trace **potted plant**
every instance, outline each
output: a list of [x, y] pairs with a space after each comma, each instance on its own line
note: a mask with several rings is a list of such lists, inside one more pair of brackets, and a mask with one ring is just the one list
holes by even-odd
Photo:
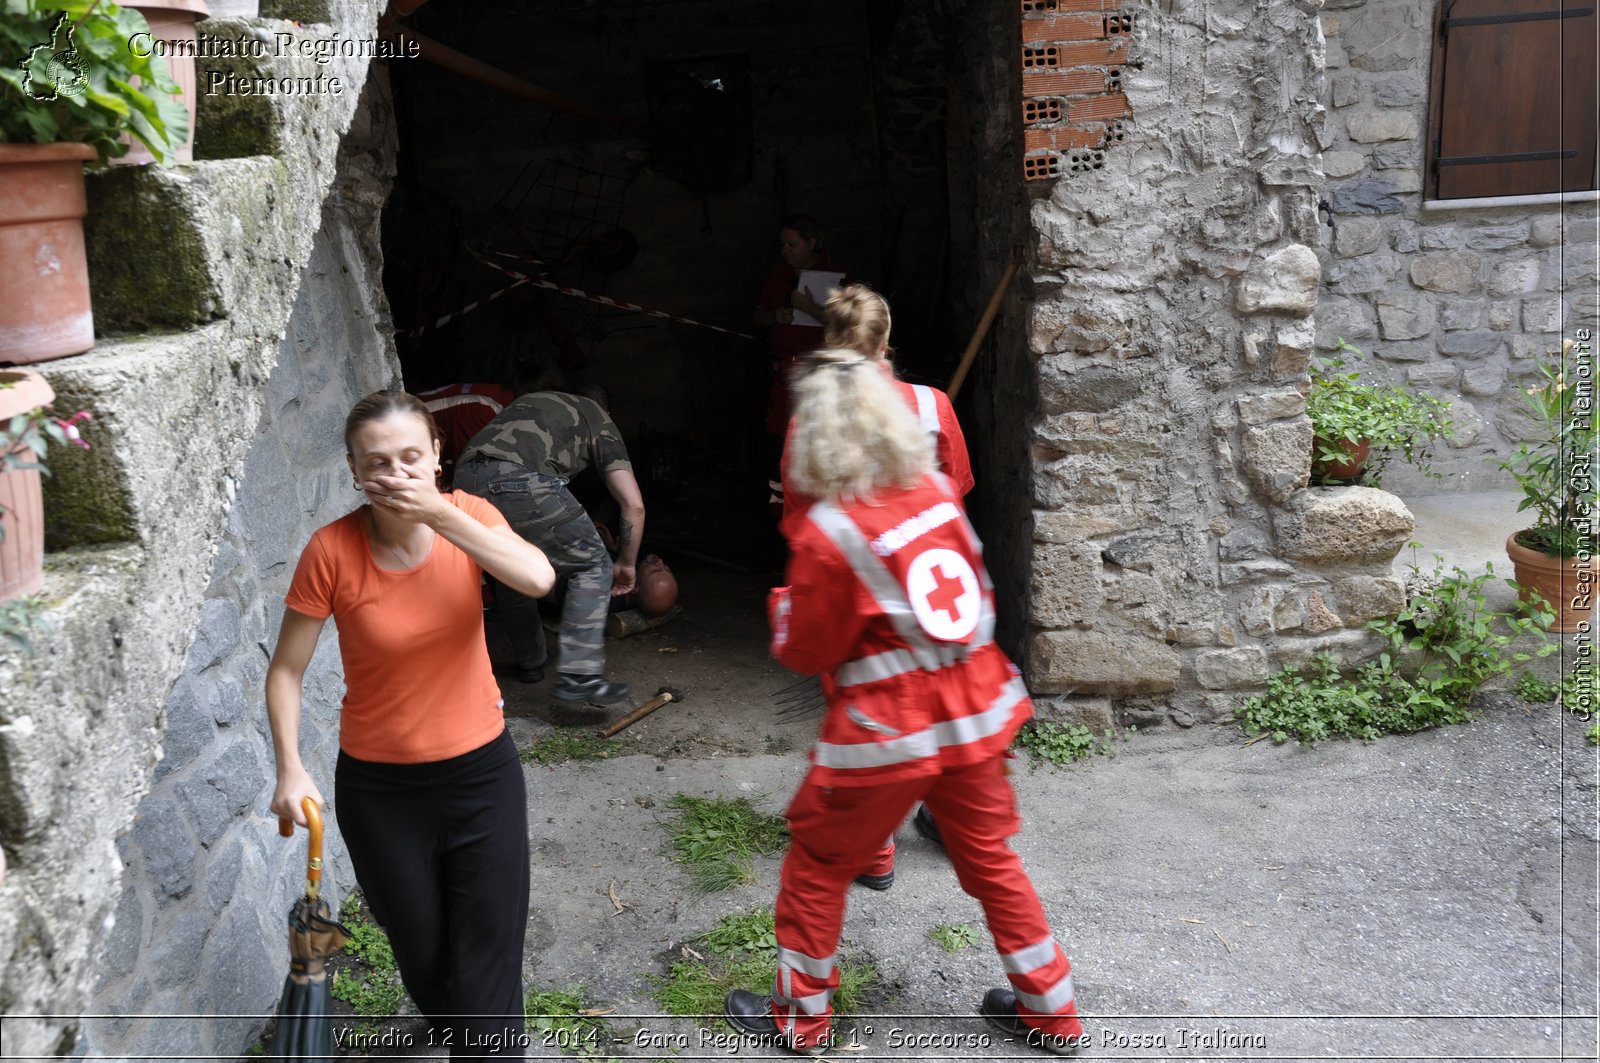
[[82, 410], [65, 420], [56, 419], [46, 411], [55, 394], [47, 382], [36, 373], [21, 369], [0, 369], [0, 602], [36, 594], [43, 586], [43, 519], [40, 476], [49, 474], [41, 461], [50, 442], [88, 447], [76, 425], [90, 416]]
[[83, 165], [92, 160], [106, 161], [127, 153], [126, 133], [148, 148], [159, 162], [172, 160], [171, 143], [184, 141], [189, 123], [163, 59], [141, 54], [128, 42], [149, 29], [142, 15], [99, 0], [54, 0], [48, 8], [33, 0], [0, 0], [0, 261], [11, 266], [0, 292], [0, 362], [27, 363], [79, 353], [93, 346], [94, 336], [82, 227], [85, 204]]
[[[1524, 390], [1526, 406], [1541, 431], [1535, 440], [1521, 443], [1512, 458], [1499, 465], [1513, 476], [1524, 495], [1517, 512], [1534, 510], [1536, 523], [1507, 537], [1507, 547], [1521, 599], [1531, 603], [1535, 594], [1553, 606], [1558, 616], [1552, 631], [1579, 631], [1594, 607], [1597, 572], [1595, 556], [1597, 507], [1594, 395], [1595, 368], [1592, 353], [1565, 340], [1561, 353], [1542, 360], [1535, 366], [1536, 382]], [[1582, 392], [1572, 381], [1583, 382]]]
[[1314, 483], [1347, 483], [1361, 480], [1373, 487], [1380, 487], [1384, 468], [1397, 455], [1426, 474], [1436, 476], [1425, 461], [1434, 441], [1450, 429], [1449, 403], [1401, 386], [1363, 383], [1361, 370], [1346, 371], [1347, 363], [1338, 353], [1361, 357], [1363, 352], [1340, 339], [1335, 358], [1318, 358], [1306, 409], [1314, 430], [1312, 465]]
[[[172, 156], [179, 163], [192, 162], [192, 145], [197, 95], [196, 58], [198, 39], [197, 23], [210, 16], [206, 0], [152, 0], [146, 3], [129, 4], [130, 8], [146, 18], [152, 42], [137, 41], [137, 50], [150, 51], [154, 41], [164, 42], [168, 51], [166, 57], [157, 61], [166, 63], [166, 70], [178, 90], [185, 117], [183, 129], [171, 136]], [[127, 134], [122, 139], [130, 145], [129, 152], [111, 160], [113, 164], [141, 164], [162, 161], [160, 157], [144, 144], [134, 143]]]

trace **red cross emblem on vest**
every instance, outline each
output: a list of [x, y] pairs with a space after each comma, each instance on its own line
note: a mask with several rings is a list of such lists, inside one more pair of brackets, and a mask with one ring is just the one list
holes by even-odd
[[931, 636], [941, 641], [965, 641], [976, 628], [982, 607], [979, 581], [971, 565], [962, 555], [950, 549], [929, 549], [920, 554], [910, 562], [906, 580], [907, 595], [919, 625]]

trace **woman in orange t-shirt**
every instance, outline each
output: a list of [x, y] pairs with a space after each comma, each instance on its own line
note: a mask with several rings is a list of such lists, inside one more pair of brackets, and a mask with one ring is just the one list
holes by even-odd
[[482, 1054], [471, 1046], [505, 1044], [504, 1057], [522, 1058], [522, 951], [530, 890], [525, 784], [485, 648], [479, 585], [484, 570], [524, 594], [541, 597], [553, 587], [554, 571], [542, 552], [515, 533], [492, 505], [464, 492], [438, 492], [439, 435], [425, 406], [409, 393], [389, 391], [371, 394], [352, 407], [345, 424], [346, 459], [369, 504], [315, 532], [297, 564], [265, 687], [278, 772], [271, 811], [304, 826], [302, 798], [324, 799], [300, 759], [298, 741], [304, 675], [327, 617], [335, 618], [345, 679], [335, 784], [337, 818], [368, 906], [388, 933], [406, 990], [434, 1026], [432, 1044], [450, 1046], [452, 1059]]

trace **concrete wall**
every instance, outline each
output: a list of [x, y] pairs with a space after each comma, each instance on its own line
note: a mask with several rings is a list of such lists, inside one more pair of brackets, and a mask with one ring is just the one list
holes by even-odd
[[[355, 399], [398, 381], [398, 364], [384, 334], [388, 313], [376, 284], [381, 264], [376, 225], [387, 176], [362, 165], [369, 150], [391, 158], [392, 115], [380, 91], [371, 91], [344, 146], [336, 191], [327, 202], [270, 380], [181, 676], [167, 702], [162, 757], [130, 831], [117, 840], [124, 878], [112, 933], [105, 944], [89, 1013], [175, 1017], [87, 1020], [78, 1051], [107, 1056], [238, 1052], [255, 1035], [260, 1018], [201, 1019], [193, 1016], [267, 1014], [281, 992], [286, 952], [284, 915], [304, 884], [305, 831], [286, 841], [265, 811], [274, 786], [273, 753], [263, 697], [264, 675], [283, 612], [283, 598], [299, 552], [316, 528], [350, 511], [359, 499], [343, 456], [343, 419]], [[306, 676], [301, 748], [308, 768], [331, 799], [342, 681], [335, 633], [329, 625]], [[336, 908], [354, 882], [332, 809], [329, 810], [324, 894]]]
[[1319, 348], [1330, 350], [1340, 336], [1372, 354], [1376, 374], [1452, 401], [1456, 426], [1447, 444], [1437, 447], [1433, 464], [1445, 481], [1429, 482], [1413, 469], [1394, 464], [1385, 484], [1398, 491], [1513, 487], [1513, 482], [1495, 466], [1529, 435], [1518, 386], [1528, 378], [1535, 358], [1559, 348], [1562, 331], [1596, 319], [1596, 206], [1595, 202], [1423, 210], [1434, 0], [1328, 0], [1321, 19], [1326, 36], [1328, 73], [1322, 98], [1328, 112], [1322, 140], [1327, 181], [1323, 193], [1332, 208], [1332, 227], [1323, 227], [1324, 286], [1316, 316]]
[[[100, 971], [100, 951], [115, 930], [118, 907], [134, 923], [115, 840], [128, 833], [151, 785], [169, 724], [166, 708], [188, 658], [198, 667], [228, 653], [227, 596], [206, 598], [230, 509], [263, 413], [267, 386], [334, 179], [340, 136], [350, 127], [367, 73], [366, 59], [339, 58], [324, 68], [298, 58], [266, 61], [272, 76], [336, 75], [351, 89], [342, 95], [201, 99], [194, 165], [170, 168], [126, 167], [91, 176], [87, 236], [99, 340], [93, 352], [40, 365], [64, 406], [92, 409], [91, 450], [62, 455], [46, 488], [47, 536], [45, 618], [52, 626], [31, 654], [0, 647], [0, 833], [11, 870], [0, 896], [0, 1013], [67, 1017], [6, 1020], [5, 1050], [23, 1059], [69, 1051]], [[171, 774], [169, 795], [213, 817], [254, 797], [225, 772], [252, 759], [264, 770], [259, 745], [231, 743]], [[177, 824], [177, 811], [146, 815], [147, 886], [169, 891], [195, 872], [192, 835], [158, 840]], [[296, 9], [306, 26], [277, 21], [266, 28], [310, 37], [372, 36], [379, 8], [366, 0], [333, 0]], [[188, 685], [198, 708], [239, 736], [254, 731], [240, 684]], [[211, 949], [200, 974], [219, 1008], [237, 987], [261, 983], [253, 956], [228, 959]], [[188, 886], [198, 906], [248, 889], [245, 849], [236, 881], [222, 862]], [[157, 929], [195, 938], [198, 907], [165, 923], [152, 904], [138, 914], [137, 940], [152, 940]], [[153, 974], [157, 960], [193, 962], [195, 955], [156, 948], [143, 959]], [[237, 638], [265, 629], [269, 616], [243, 611]], [[271, 1002], [235, 995], [232, 1010], [269, 1009]], [[243, 24], [212, 20], [211, 33], [249, 33]], [[240, 908], [227, 925], [249, 932]], [[137, 837], [121, 851], [138, 860]], [[180, 689], [173, 711], [188, 711]]]
[[[1229, 719], [1242, 691], [1260, 689], [1272, 668], [1324, 649], [1356, 658], [1372, 648], [1360, 624], [1400, 601], [1389, 563], [1412, 529], [1411, 516], [1394, 496], [1366, 489], [1307, 490], [1311, 428], [1303, 410], [1318, 285], [1322, 38], [1314, 4], [1231, 1], [1197, 6], [1138, 5], [1121, 80], [1131, 106], [1122, 141], [1106, 145], [1102, 164], [1031, 185], [1033, 238], [1025, 267], [1033, 288], [1027, 339], [1040, 400], [1031, 427], [1033, 541], [1029, 547], [1029, 681], [1044, 708], [1096, 725]], [[1016, 95], [992, 105], [1015, 109]]]

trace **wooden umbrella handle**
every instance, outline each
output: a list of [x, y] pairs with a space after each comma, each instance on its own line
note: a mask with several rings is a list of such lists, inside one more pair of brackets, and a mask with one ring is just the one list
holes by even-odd
[[[324, 828], [319, 806], [313, 798], [306, 796], [301, 803], [305, 814], [310, 836], [308, 847], [307, 863], [306, 896], [314, 900], [318, 898], [323, 867], [323, 842]], [[289, 837], [293, 836], [295, 824], [290, 818], [279, 816], [280, 836]]]

